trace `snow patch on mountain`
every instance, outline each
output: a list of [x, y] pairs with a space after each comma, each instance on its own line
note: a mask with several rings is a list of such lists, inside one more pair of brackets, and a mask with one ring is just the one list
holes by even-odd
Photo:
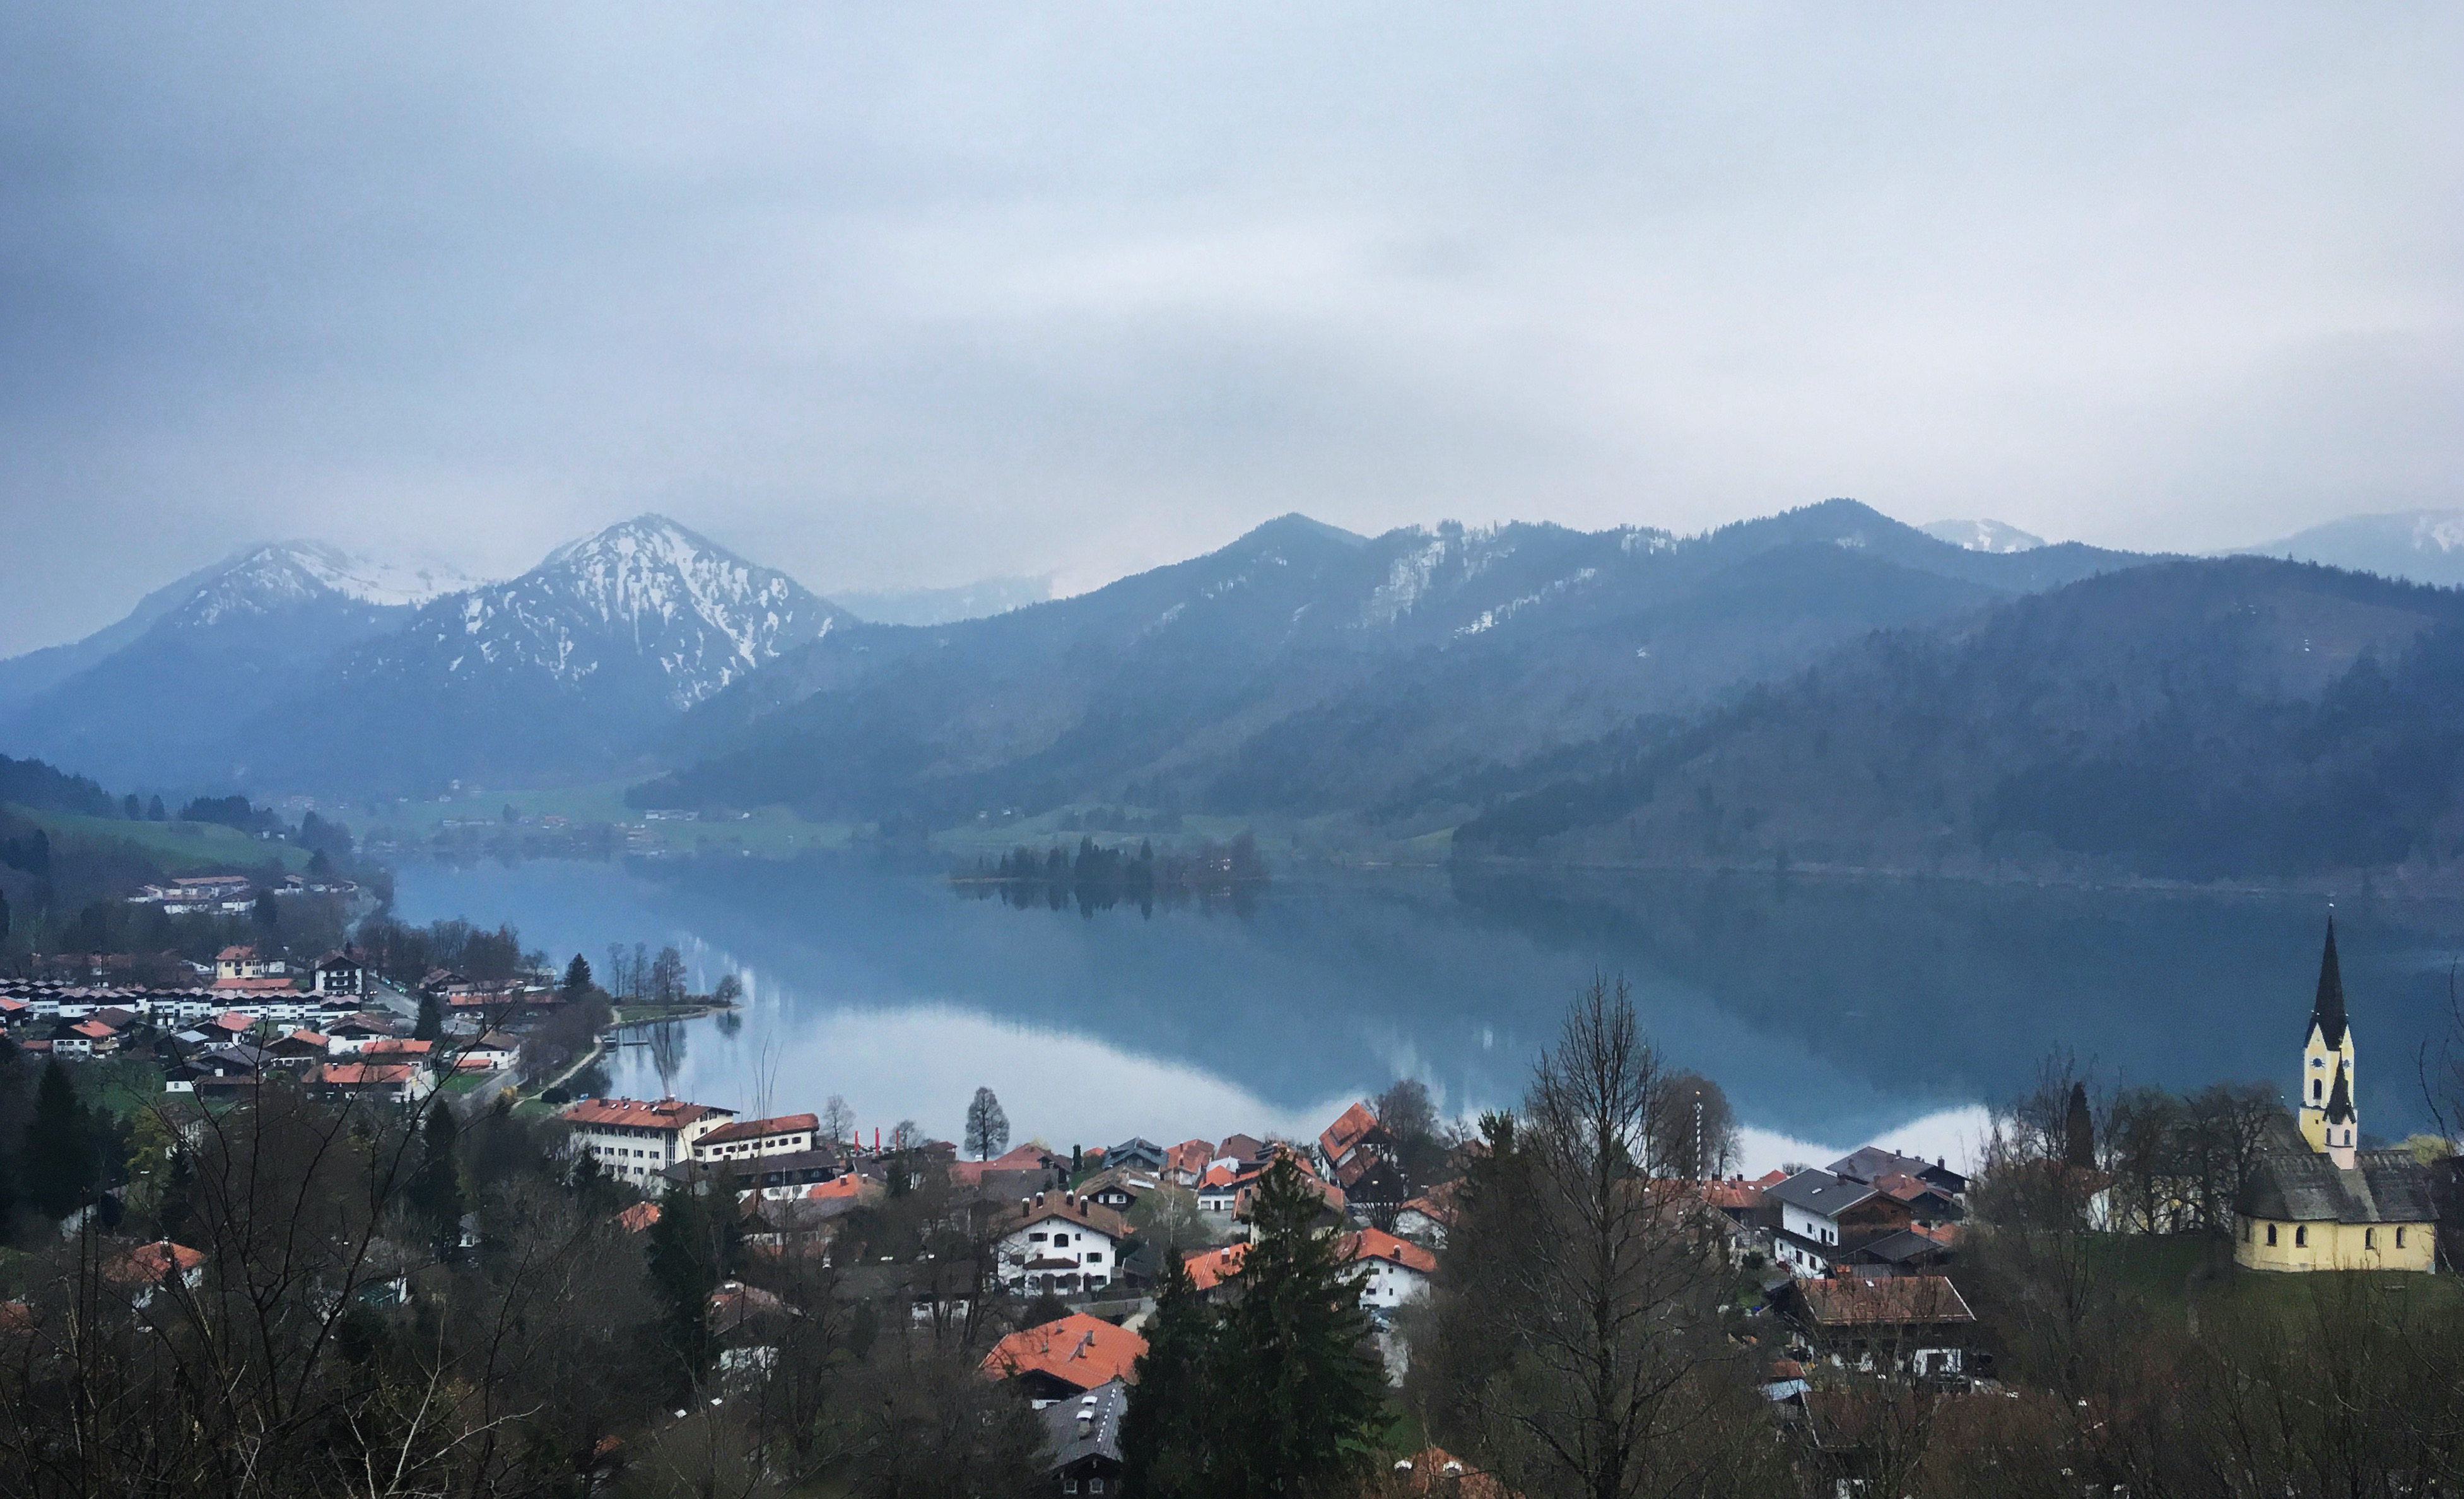
[[378, 562], [319, 541], [297, 540], [256, 546], [232, 558], [165, 617], [172, 628], [200, 628], [234, 618], [273, 615], [332, 597], [379, 607], [409, 606], [470, 585], [473, 581], [451, 570]]
[[1999, 554], [2009, 554], [2035, 549], [2046, 544], [2043, 539], [2000, 521], [1989, 518], [1939, 520], [1918, 527], [1925, 534], [1969, 551]]

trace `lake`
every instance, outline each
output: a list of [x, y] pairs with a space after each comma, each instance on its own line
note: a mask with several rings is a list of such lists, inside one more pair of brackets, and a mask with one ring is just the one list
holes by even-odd
[[[852, 855], [792, 860], [723, 859], [404, 866], [397, 874], [400, 915], [514, 922], [527, 945], [601, 963], [609, 941], [678, 945], [704, 989], [733, 969], [749, 989], [738, 1016], [687, 1023], [678, 1048], [626, 1046], [608, 1069], [611, 1091], [656, 1097], [665, 1079], [679, 1095], [745, 1110], [802, 1113], [842, 1093], [869, 1132], [908, 1118], [953, 1139], [976, 1087], [995, 1089], [1019, 1138], [1061, 1147], [1279, 1131], [1315, 1133], [1346, 1103], [1406, 1074], [1425, 1079], [1448, 1114], [1514, 1100], [1571, 997], [1596, 972], [1626, 978], [1649, 1032], [1672, 1060], [1719, 1080], [1741, 1116], [1751, 1169], [1875, 1141], [1958, 1159], [1982, 1129], [1980, 1105], [2024, 1090], [2046, 1052], [2061, 1047], [2123, 1080], [2186, 1088], [2216, 1080], [2291, 1081], [2315, 986], [2324, 900], [1761, 876], [1483, 876], [1419, 871], [1283, 874], [1238, 914], [1225, 907], [1050, 911], [960, 897], [943, 877]], [[2428, 1121], [2414, 1058], [2447, 1034], [2450, 965], [2464, 943], [2464, 910], [2375, 899], [2365, 893], [2337, 908], [2365, 1130], [2397, 1138]]]

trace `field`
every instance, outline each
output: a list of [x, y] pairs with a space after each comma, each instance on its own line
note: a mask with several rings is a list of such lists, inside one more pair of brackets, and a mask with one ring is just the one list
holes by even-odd
[[284, 843], [262, 840], [222, 825], [174, 821], [159, 823], [102, 818], [48, 810], [32, 810], [11, 805], [11, 811], [44, 827], [56, 845], [101, 847], [114, 843], [135, 846], [172, 874], [229, 868], [254, 870], [275, 860], [292, 871], [304, 868], [309, 858], [307, 851]]

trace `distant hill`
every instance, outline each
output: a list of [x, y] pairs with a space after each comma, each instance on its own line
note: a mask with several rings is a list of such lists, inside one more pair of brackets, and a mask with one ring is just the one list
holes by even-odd
[[1998, 520], [1981, 518], [1938, 520], [1919, 527], [1925, 534], [1972, 551], [2002, 553], [2026, 551], [2046, 545], [2043, 539]]
[[2247, 549], [2245, 554], [2285, 558], [2442, 586], [2464, 586], [2464, 510], [2422, 510], [2398, 513], [2350, 517], [2313, 527], [2275, 542]]
[[1837, 500], [1685, 539], [1647, 528], [1584, 533], [1549, 525], [1412, 528], [1367, 539], [1294, 515], [1265, 524], [1221, 550], [1075, 597], [943, 628], [836, 629], [696, 708], [669, 751], [698, 762], [636, 788], [639, 805], [793, 804], [820, 815], [945, 821], [1091, 800], [1242, 814], [1360, 811], [1443, 823], [1543, 767], [1563, 765], [1659, 716], [1697, 712], [1751, 683], [1779, 677], [1874, 629], [1954, 617], [2001, 598], [2142, 561], [2073, 545], [1998, 556], [1932, 539], [1852, 501]]
[[1032, 577], [997, 577], [951, 587], [916, 587], [878, 590], [840, 590], [830, 595], [830, 602], [859, 619], [879, 624], [931, 626], [993, 615], [1050, 599], [1053, 588], [1050, 575]]
[[233, 725], [305, 683], [341, 650], [402, 627], [416, 604], [466, 580], [399, 572], [313, 540], [254, 547], [149, 595], [126, 619], [79, 642], [0, 662], [0, 746], [78, 765], [110, 782], [160, 786], [228, 778], [232, 769], [226, 741]]
[[1502, 855], [1604, 864], [2139, 874], [2193, 879], [2301, 875], [2464, 859], [2464, 808], [2456, 796], [2464, 757], [2464, 595], [2304, 564], [2248, 558], [2162, 563], [2090, 579], [1949, 625], [1880, 633], [1634, 753], [1613, 770], [1566, 778], [1506, 802], [1458, 828], [1458, 856]]

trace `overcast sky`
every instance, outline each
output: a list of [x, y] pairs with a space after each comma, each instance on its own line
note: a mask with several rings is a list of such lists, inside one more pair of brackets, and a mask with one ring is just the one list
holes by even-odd
[[1843, 494], [1912, 521], [1986, 514], [2056, 538], [2183, 549], [2255, 542], [2341, 513], [2463, 503], [2464, 11], [2452, 4], [1964, 5], [878, 5], [93, 6], [27, 0], [0, 16], [0, 653], [75, 636], [113, 619], [144, 589], [247, 541], [296, 535], [509, 575], [568, 537], [654, 508], [825, 590], [1053, 570], [1067, 590], [1209, 547], [1288, 509], [1365, 531], [1444, 518], [1700, 526]]

